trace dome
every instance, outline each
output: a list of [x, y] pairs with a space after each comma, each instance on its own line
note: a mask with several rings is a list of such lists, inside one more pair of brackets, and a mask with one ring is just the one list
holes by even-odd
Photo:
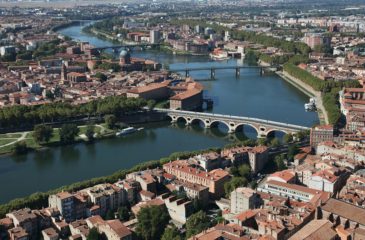
[[128, 51], [126, 50], [122, 50], [120, 53], [119, 57], [122, 58], [124, 58], [130, 55]]

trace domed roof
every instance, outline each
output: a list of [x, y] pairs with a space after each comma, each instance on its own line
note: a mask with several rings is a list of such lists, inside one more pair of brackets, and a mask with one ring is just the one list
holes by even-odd
[[122, 50], [120, 53], [119, 57], [123, 58], [130, 55], [128, 51], [126, 50]]

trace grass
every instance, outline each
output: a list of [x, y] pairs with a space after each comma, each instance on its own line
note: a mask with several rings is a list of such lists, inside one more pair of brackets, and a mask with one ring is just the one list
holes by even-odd
[[[32, 135], [32, 131], [28, 133], [23, 141], [25, 141], [28, 148], [35, 150], [44, 147], [56, 145], [60, 142], [59, 128], [53, 128], [53, 134], [51, 138], [48, 143], [40, 145], [35, 140]], [[94, 130], [98, 137], [96, 138], [103, 138], [112, 135], [117, 131], [110, 129], [109, 130], [104, 122], [103, 124], [99, 124], [103, 127], [95, 126]], [[0, 146], [16, 141], [16, 139], [21, 137], [23, 133], [8, 133], [6, 134], [0, 134]], [[15, 143], [7, 146], [0, 147], [0, 155], [5, 154], [12, 153]], [[87, 126], [79, 126], [80, 131], [79, 136], [86, 133]], [[84, 139], [78, 136], [74, 139], [77, 141], [82, 141], [86, 139]]]
[[[22, 134], [20, 133], [9, 133], [5, 134], [0, 134], [0, 139], [7, 138], [17, 138], [21, 137]], [[0, 145], [2, 145], [1, 143]]]

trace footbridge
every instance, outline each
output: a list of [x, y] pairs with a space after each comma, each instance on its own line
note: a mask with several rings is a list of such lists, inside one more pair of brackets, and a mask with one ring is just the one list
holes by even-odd
[[272, 72], [277, 71], [278, 67], [276, 66], [214, 66], [210, 67], [194, 67], [188, 68], [190, 67], [184, 68], [170, 69], [170, 71], [177, 72], [185, 72], [185, 76], [188, 77], [190, 76], [190, 72], [193, 71], [210, 71], [211, 75], [211, 79], [215, 77], [216, 70], [220, 70], [227, 69], [235, 70], [235, 74], [237, 78], [238, 77], [240, 76], [241, 69], [258, 69], [260, 70], [260, 74], [264, 74], [265, 71], [270, 71]]
[[304, 130], [308, 130], [308, 127], [278, 122], [254, 118], [228, 115], [209, 113], [177, 110], [165, 109], [156, 108], [155, 110], [161, 112], [166, 113], [167, 116], [170, 117], [172, 122], [176, 122], [180, 119], [185, 120], [187, 125], [189, 125], [195, 122], [202, 122], [205, 128], [209, 128], [217, 124], [221, 123], [227, 126], [230, 134], [236, 131], [241, 127], [245, 126], [250, 126], [255, 129], [258, 134], [258, 138], [266, 138], [271, 132], [276, 131], [284, 132], [286, 134], [293, 134]]

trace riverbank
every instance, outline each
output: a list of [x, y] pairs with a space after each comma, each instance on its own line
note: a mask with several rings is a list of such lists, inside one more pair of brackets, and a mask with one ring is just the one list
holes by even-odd
[[[94, 178], [64, 186], [45, 192], [38, 192], [22, 198], [18, 198], [11, 201], [5, 204], [0, 205], [0, 218], [4, 217], [8, 213], [14, 210], [19, 209], [26, 207], [33, 209], [38, 209], [43, 208], [48, 206], [48, 196], [62, 191], [66, 191], [73, 192], [102, 183], [114, 183], [120, 179], [124, 179], [126, 175], [133, 172], [138, 171], [160, 167], [164, 164], [177, 159], [185, 159], [195, 155], [211, 151], [218, 151], [222, 148], [210, 148], [208, 149], [185, 152], [176, 152], [171, 154], [167, 157], [160, 158], [159, 160], [152, 160], [142, 163], [138, 164], [133, 167], [129, 169], [122, 169], [117, 171], [110, 175]], [[232, 144], [224, 146], [225, 147], [232, 146]]]
[[306, 94], [307, 96], [316, 98], [316, 102], [318, 114], [319, 119], [321, 124], [329, 124], [329, 121], [328, 114], [323, 105], [322, 96], [320, 92], [315, 90], [310, 86], [302, 81], [292, 76], [288, 73], [284, 71], [280, 72], [279, 71], [275, 73], [280, 76], [283, 79], [294, 86], [299, 90]]

